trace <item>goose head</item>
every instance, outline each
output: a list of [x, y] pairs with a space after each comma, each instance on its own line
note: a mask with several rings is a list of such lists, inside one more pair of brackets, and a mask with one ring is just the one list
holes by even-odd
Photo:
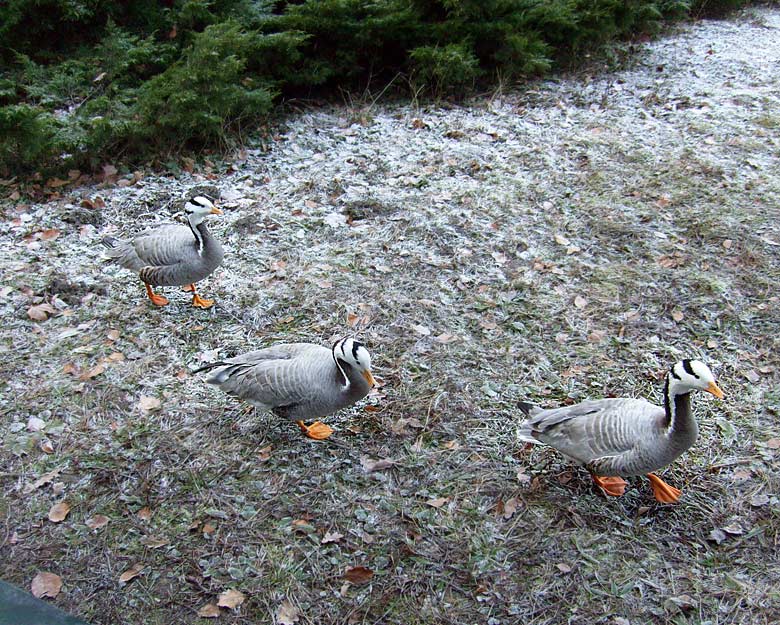
[[673, 365], [669, 371], [670, 391], [674, 394], [682, 394], [687, 393], [693, 390], [701, 390], [710, 393], [720, 399], [724, 399], [724, 392], [718, 387], [713, 374], [707, 365], [698, 360], [685, 359]]
[[355, 369], [366, 381], [370, 387], [377, 385], [371, 373], [371, 359], [368, 351], [363, 344], [358, 341], [348, 337], [337, 341], [333, 344], [332, 353], [334, 361], [345, 377], [345, 381], [349, 381], [349, 373], [351, 369]]
[[201, 223], [206, 216], [210, 214], [222, 214], [222, 211], [213, 204], [209, 199], [202, 196], [196, 196], [186, 202], [184, 209], [186, 217], [193, 227]]

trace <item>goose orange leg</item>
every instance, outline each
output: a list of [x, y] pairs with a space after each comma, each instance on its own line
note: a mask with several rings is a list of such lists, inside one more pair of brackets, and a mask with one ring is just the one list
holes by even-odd
[[193, 295], [192, 300], [192, 306], [197, 307], [203, 309], [208, 309], [214, 305], [214, 300], [201, 298], [197, 293], [195, 289], [195, 285], [193, 282], [192, 284], [185, 286], [183, 290], [192, 292]]
[[627, 482], [621, 478], [616, 476], [612, 476], [604, 477], [593, 474], [592, 477], [593, 481], [597, 484], [606, 495], [615, 496], [615, 497], [623, 495], [627, 486]]
[[653, 473], [648, 473], [647, 476], [649, 478], [655, 499], [660, 502], [665, 503], [674, 503], [678, 501], [681, 495], [681, 491], [678, 489], [673, 487], [665, 482]]
[[333, 432], [332, 428], [323, 423], [316, 421], [308, 426], [301, 420], [297, 421], [296, 422], [305, 436], [317, 440], [323, 440], [329, 437]]
[[147, 294], [153, 305], [160, 307], [164, 306], [168, 304], [168, 299], [161, 295], [155, 294], [152, 290], [150, 284], [144, 282]]
[[182, 287], [182, 291], [187, 292], [195, 292], [195, 285], [196, 284], [192, 283], [191, 284], [185, 285]]

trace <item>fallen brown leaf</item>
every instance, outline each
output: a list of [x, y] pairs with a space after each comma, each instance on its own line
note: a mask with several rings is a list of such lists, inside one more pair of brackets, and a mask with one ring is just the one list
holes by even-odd
[[766, 441], [766, 447], [770, 449], [780, 449], [780, 438], [771, 438]]
[[395, 465], [395, 461], [388, 459], [373, 460], [367, 456], [362, 456], [360, 459], [361, 465], [366, 472], [370, 472], [387, 469]]
[[344, 536], [338, 532], [326, 532], [326, 533], [321, 540], [321, 544], [325, 544], [337, 542]]
[[438, 497], [440, 498], [434, 498], [426, 501], [425, 504], [435, 508], [440, 508], [450, 501], [450, 498], [446, 497]]
[[125, 584], [133, 579], [138, 576], [145, 567], [142, 563], [136, 563], [120, 575], [119, 580], [120, 584]]
[[286, 599], [280, 604], [276, 614], [277, 621], [279, 625], [294, 625], [299, 619], [299, 609]]
[[90, 518], [85, 521], [85, 524], [91, 529], [95, 530], [103, 527], [110, 522], [110, 518], [104, 515], [98, 514]]
[[44, 597], [55, 598], [60, 592], [62, 585], [62, 580], [60, 576], [49, 572], [39, 572], [33, 579], [31, 585], [31, 592], [33, 596], [40, 599]]
[[28, 494], [39, 488], [44, 485], [52, 482], [54, 478], [58, 476], [62, 469], [56, 469], [43, 475], [34, 482], [26, 485], [23, 490], [23, 494]]
[[220, 610], [215, 604], [211, 603], [207, 603], [199, 609], [197, 613], [199, 617], [206, 618], [216, 618], [220, 616]]
[[58, 523], [64, 520], [68, 515], [70, 511], [70, 505], [66, 502], [60, 502], [52, 506], [48, 514], [48, 518], [51, 522]]
[[354, 584], [364, 584], [371, 580], [374, 574], [372, 570], [363, 566], [349, 567], [344, 573], [343, 578]]
[[229, 589], [220, 594], [216, 605], [230, 609], [235, 609], [243, 603], [245, 599], [245, 595], [239, 591], [233, 589]]
[[575, 297], [574, 302], [574, 306], [579, 309], [582, 309], [586, 307], [588, 303], [586, 299], [579, 295]]
[[157, 410], [161, 407], [161, 402], [158, 398], [150, 396], [141, 396], [138, 403], [139, 408], [144, 412], [149, 412]]
[[47, 229], [42, 231], [41, 232], [41, 239], [46, 240], [51, 240], [56, 239], [60, 235], [60, 231], [57, 229]]
[[147, 506], [144, 506], [136, 513], [139, 519], [143, 521], [148, 521], [151, 519], [152, 513], [151, 509]]
[[79, 379], [83, 381], [96, 377], [104, 372], [105, 372], [105, 367], [101, 362], [80, 375]]
[[513, 497], [504, 502], [503, 518], [507, 520], [511, 518], [517, 510], [519, 503], [517, 498]]
[[38, 321], [44, 321], [48, 319], [49, 315], [55, 313], [55, 309], [48, 303], [44, 303], [36, 305], [28, 307], [27, 314], [30, 319]]
[[156, 549], [169, 543], [168, 539], [162, 538], [149, 536], [145, 536], [140, 539], [140, 543], [152, 549]]

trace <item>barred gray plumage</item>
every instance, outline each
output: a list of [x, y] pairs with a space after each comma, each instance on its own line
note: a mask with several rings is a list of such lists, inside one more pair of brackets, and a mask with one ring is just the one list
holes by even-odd
[[361, 343], [351, 338], [338, 340], [330, 349], [315, 344], [303, 343], [280, 344], [205, 365], [194, 372], [211, 371], [208, 383], [216, 385], [225, 393], [246, 401], [259, 408], [272, 411], [276, 415], [296, 421], [306, 435], [316, 439], [327, 438], [332, 431], [328, 426], [318, 422], [306, 427], [304, 420], [322, 417], [351, 405], [366, 396], [375, 383], [371, 371], [371, 361], [369, 353]]
[[210, 275], [222, 262], [224, 253], [220, 244], [209, 232], [204, 221], [205, 215], [222, 213], [209, 199], [199, 196], [187, 202], [185, 208], [188, 225], [166, 225], [142, 232], [129, 241], [124, 241], [111, 237], [106, 237], [101, 241], [108, 250], [108, 256], [114, 259], [122, 266], [137, 273], [146, 286], [147, 295], [156, 306], [165, 306], [169, 300], [152, 292], [151, 286], [182, 286], [193, 293], [192, 306], [207, 308], [213, 305], [213, 300], [202, 299], [195, 290], [195, 283]]
[[650, 480], [656, 499], [663, 502], [673, 502], [679, 498], [680, 492], [651, 473], [669, 464], [695, 443], [699, 429], [690, 409], [690, 391], [703, 390], [723, 399], [723, 395], [708, 367], [700, 361], [686, 359], [675, 364], [666, 375], [663, 408], [642, 399], [618, 398], [586, 401], [573, 405], [545, 410], [527, 403], [521, 403], [520, 408], [528, 418], [520, 423], [517, 431], [518, 439], [525, 442], [547, 444], [589, 469], [595, 482], [608, 494], [617, 496], [624, 492], [626, 484], [618, 475], [632, 476], [646, 474]]

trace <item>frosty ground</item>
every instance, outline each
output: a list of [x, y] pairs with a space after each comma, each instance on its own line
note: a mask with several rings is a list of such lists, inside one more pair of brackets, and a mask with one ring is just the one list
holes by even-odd
[[[780, 332], [780, 9], [755, 9], [725, 21], [695, 23], [647, 44], [617, 66], [498, 92], [456, 106], [381, 104], [368, 97], [345, 106], [303, 111], [273, 131], [267, 145], [244, 150], [227, 162], [189, 166], [176, 175], [107, 172], [102, 184], [50, 187], [48, 201], [4, 200], [0, 226], [2, 393], [0, 577], [26, 588], [40, 570], [62, 576], [62, 590], [52, 602], [96, 624], [207, 623], [197, 613], [229, 588], [245, 595], [236, 609], [212, 607], [219, 622], [324, 624], [773, 623], [780, 621], [778, 542], [780, 506]], [[661, 474], [684, 493], [679, 505], [657, 505], [644, 478], [632, 478], [625, 497], [604, 499], [584, 473], [547, 448], [525, 448], [514, 440], [519, 399], [550, 406], [589, 397], [640, 396], [659, 401], [663, 372], [681, 356], [700, 357], [713, 367], [727, 398], [693, 397], [702, 434], [694, 448]], [[337, 433], [327, 443], [304, 439], [295, 427], [228, 399], [189, 372], [202, 362], [282, 341], [329, 342], [350, 333], [370, 348], [381, 387], [362, 403], [327, 420]], [[171, 304], [162, 310], [150, 306], [137, 279], [103, 260], [99, 240], [170, 220], [193, 189], [217, 196], [225, 214], [208, 222], [227, 250], [224, 264], [200, 289], [218, 302], [209, 312], [190, 308], [188, 294], [166, 288]], [[63, 521], [49, 521], [49, 509], [62, 501], [71, 507]]]

